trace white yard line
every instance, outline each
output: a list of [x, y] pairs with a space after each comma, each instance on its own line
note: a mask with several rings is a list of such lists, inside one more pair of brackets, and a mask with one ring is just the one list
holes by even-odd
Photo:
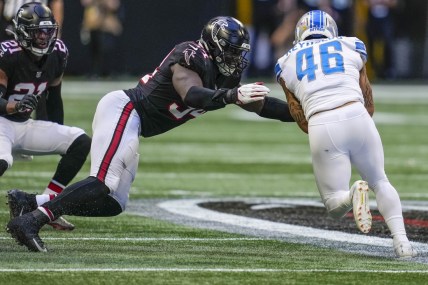
[[397, 273], [395, 274], [407, 273], [428, 274], [428, 270], [348, 270], [312, 269], [283, 269], [261, 268], [158, 268], [145, 267], [141, 268], [49, 268], [31, 268], [16, 269], [0, 268], [0, 272], [20, 272], [24, 273], [27, 272], [31, 273], [36, 272], [218, 272], [235, 273], [246, 272], [251, 273], [253, 272], [258, 273], [262, 272], [289, 273], [362, 273]]
[[[206, 241], [256, 241], [267, 240], [262, 238], [133, 238], [129, 237], [117, 238], [112, 238], [90, 237], [74, 237], [64, 238], [44, 237], [43, 240], [56, 240], [79, 241], [83, 241], [81, 240], [90, 241], [140, 241], [144, 242], [157, 241], [201, 241], [205, 242]], [[8, 236], [0, 236], [0, 240], [5, 240], [12, 238]]]

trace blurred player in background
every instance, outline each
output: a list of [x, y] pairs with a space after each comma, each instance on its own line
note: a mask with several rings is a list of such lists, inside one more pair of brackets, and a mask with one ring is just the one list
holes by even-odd
[[[64, 126], [64, 116], [63, 103], [61, 95], [61, 85], [63, 73], [67, 63], [68, 51], [63, 42], [57, 39], [58, 27], [50, 9], [43, 4], [34, 2], [23, 5], [19, 10], [14, 20], [14, 31], [15, 40], [1, 41], [0, 60], [0, 177], [12, 166], [15, 154], [36, 155], [58, 154], [62, 156], [55, 173], [44, 193], [48, 194], [34, 202], [34, 206], [41, 205], [60, 192], [75, 176], [81, 168], [85, 161], [90, 149], [90, 139], [81, 128]], [[22, 209], [16, 208], [15, 200], [19, 198], [19, 192], [11, 191], [8, 196], [12, 217], [20, 214]], [[60, 217], [50, 222], [53, 227], [62, 230], [72, 230], [75, 226]], [[36, 108], [38, 120], [34, 120], [30, 117]]]
[[[130, 189], [136, 173], [139, 159], [139, 136], [148, 137], [158, 135], [181, 125], [207, 112], [224, 108], [227, 104], [235, 104], [248, 111], [257, 113], [261, 117], [270, 118], [288, 122], [293, 121], [286, 102], [275, 98], [266, 96], [270, 90], [259, 82], [240, 86], [241, 75], [248, 63], [244, 56], [250, 51], [248, 30], [239, 21], [231, 17], [217, 17], [210, 20], [202, 30], [201, 38], [197, 41], [189, 41], [177, 44], [153, 72], [141, 78], [137, 86], [131, 89], [114, 91], [104, 96], [98, 104], [93, 123], [93, 141], [91, 151], [91, 169], [89, 177], [68, 187], [54, 199], [33, 211], [9, 221], [6, 229], [18, 242], [33, 251], [47, 251], [38, 234], [41, 227], [60, 216], [65, 215], [92, 216], [114, 216], [124, 212]], [[20, 200], [24, 206], [35, 199], [34, 195], [25, 194], [27, 198]]]
[[63, 0], [40, 0], [36, 1], [28, 0], [0, 0], [0, 41], [3, 41], [7, 39], [13, 39], [14, 37], [12, 33], [7, 31], [9, 30], [13, 31], [14, 26], [12, 21], [14, 18], [19, 8], [24, 4], [32, 2], [37, 2], [42, 3], [46, 5], [50, 8], [57, 23], [59, 27], [58, 32], [58, 38], [60, 34], [63, 21], [64, 9], [64, 5]]
[[[399, 5], [399, 0], [364, 0], [368, 7], [368, 17], [366, 25], [367, 43], [370, 59], [377, 78], [384, 79], [395, 78], [394, 61], [393, 63], [395, 40], [395, 19], [394, 11]], [[380, 47], [381, 51], [380, 56], [375, 56], [375, 50]]]
[[[309, 135], [315, 178], [323, 202], [329, 214], [335, 218], [342, 218], [352, 207], [357, 227], [365, 234], [371, 229], [372, 218], [369, 207], [369, 189], [373, 190], [376, 196], [377, 206], [393, 236], [393, 246], [397, 257], [408, 258], [415, 256], [416, 252], [412, 247], [407, 237], [403, 220], [401, 203], [398, 193], [388, 180], [384, 170], [384, 154], [381, 139], [372, 118], [374, 107], [371, 88], [366, 72], [365, 66], [367, 55], [364, 43], [354, 37], [339, 37], [335, 21], [325, 11], [313, 10], [302, 16], [296, 25], [295, 36], [295, 46], [279, 60], [276, 66], [276, 76], [286, 95], [290, 111], [300, 128]], [[349, 191], [349, 182], [351, 178], [351, 164], [355, 166], [363, 179], [355, 182]]]
[[119, 60], [118, 56], [120, 44], [120, 36], [123, 31], [122, 16], [123, 8], [120, 0], [81, 0], [81, 4], [84, 8], [81, 31], [81, 43], [89, 46], [91, 63], [90, 77], [98, 77], [113, 76], [119, 64]]

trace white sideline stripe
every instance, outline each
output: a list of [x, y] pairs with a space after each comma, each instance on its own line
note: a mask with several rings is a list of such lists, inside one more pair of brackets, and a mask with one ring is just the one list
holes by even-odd
[[[261, 238], [126, 238], [128, 237], [120, 238], [109, 238], [87, 237], [75, 237], [65, 238], [47, 237], [42, 240], [69, 240], [67, 241], [77, 240], [75, 241], [81, 240], [92, 241], [90, 240], [96, 241], [100, 240], [101, 241], [257, 241], [268, 240]], [[0, 236], [0, 240], [7, 240], [12, 237]]]
[[153, 268], [147, 267], [149, 268], [62, 268], [64, 269], [59, 268], [21, 269], [12, 269], [0, 268], [0, 272], [229, 272], [233, 273], [246, 272], [262, 272], [307, 273], [325, 272], [326, 273], [394, 273], [398, 274], [403, 273], [407, 273], [428, 274], [428, 271], [424, 270], [344, 270], [336, 269], [338, 270], [324, 269], [282, 269], [260, 268]]

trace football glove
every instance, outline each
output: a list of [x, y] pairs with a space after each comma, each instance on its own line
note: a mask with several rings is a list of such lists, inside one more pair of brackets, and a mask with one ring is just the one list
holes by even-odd
[[258, 101], [265, 99], [264, 98], [270, 91], [269, 87], [264, 86], [262, 82], [255, 82], [257, 83], [246, 84], [236, 88], [229, 90], [231, 91], [228, 95], [228, 102], [233, 103], [240, 105], [246, 104]]
[[38, 97], [36, 95], [30, 94], [26, 94], [15, 106], [15, 110], [20, 113], [29, 112], [33, 111], [37, 106], [38, 101]]

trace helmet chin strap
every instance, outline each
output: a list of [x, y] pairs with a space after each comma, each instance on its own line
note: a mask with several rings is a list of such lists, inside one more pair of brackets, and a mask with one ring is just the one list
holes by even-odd
[[6, 32], [12, 34], [16, 40], [17, 37], [17, 34], [12, 30], [8, 29], [5, 29]]
[[236, 69], [237, 68], [231, 68], [227, 65], [224, 63], [218, 63], [217, 65], [221, 74], [225, 76], [232, 76], [234, 73]]
[[49, 45], [48, 47], [44, 49], [40, 49], [33, 46], [32, 46], [28, 49], [32, 52], [31, 53], [39, 57], [41, 57], [46, 54], [47, 54], [47, 53], [49, 49]]

